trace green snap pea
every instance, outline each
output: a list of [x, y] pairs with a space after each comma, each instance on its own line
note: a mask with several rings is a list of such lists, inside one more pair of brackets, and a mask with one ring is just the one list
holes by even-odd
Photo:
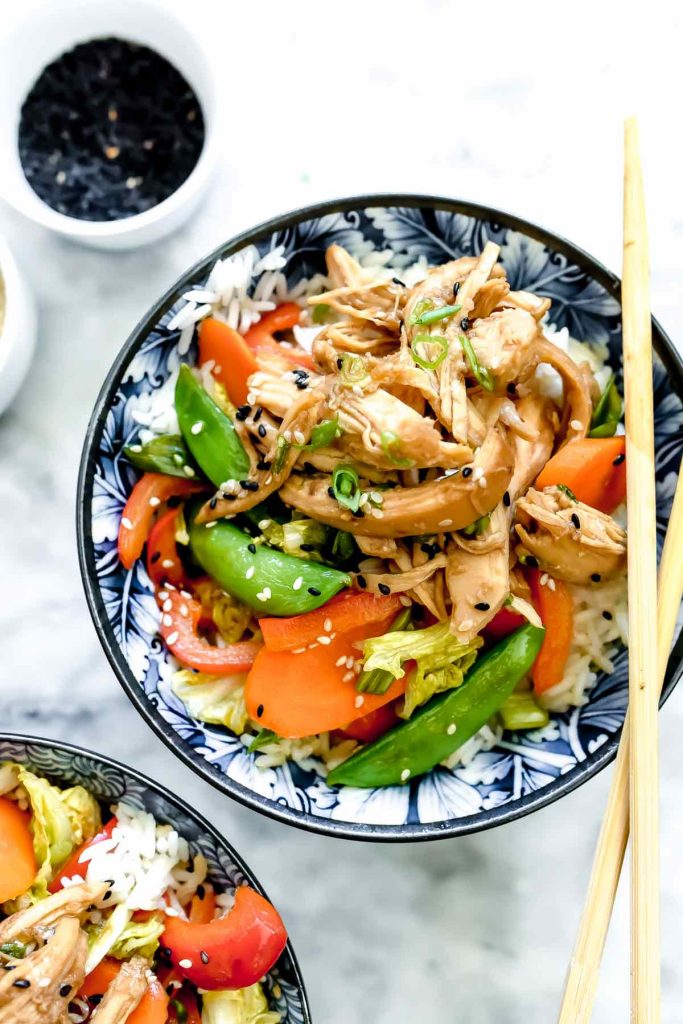
[[138, 469], [144, 472], [156, 472], [183, 478], [191, 477], [197, 475], [196, 466], [182, 436], [169, 434], [156, 437], [142, 445], [132, 445], [124, 448], [124, 453], [129, 462]]
[[614, 435], [623, 413], [623, 403], [615, 382], [614, 374], [612, 374], [607, 383], [594, 410], [591, 421], [591, 428], [588, 437], [609, 437]]
[[181, 365], [175, 391], [175, 407], [183, 438], [200, 468], [213, 484], [217, 487], [229, 479], [241, 479], [247, 476], [251, 465], [231, 420], [218, 406], [198, 381], [188, 366]]
[[352, 581], [349, 575], [320, 563], [286, 554], [262, 544], [256, 545], [253, 539], [228, 520], [222, 520], [207, 524], [197, 524], [192, 516], [188, 526], [191, 551], [196, 561], [225, 591], [263, 615], [290, 616], [317, 609]]
[[449, 756], [480, 729], [503, 704], [521, 680], [530, 670], [541, 647], [545, 630], [526, 624], [509, 636], [475, 663], [460, 687], [436, 696], [404, 722], [361, 750], [329, 773], [327, 780], [330, 785], [341, 784], [360, 787], [378, 787], [404, 783], [427, 772]]

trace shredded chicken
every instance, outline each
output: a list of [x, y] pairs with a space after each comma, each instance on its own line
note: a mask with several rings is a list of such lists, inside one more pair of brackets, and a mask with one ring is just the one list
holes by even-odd
[[16, 913], [0, 922], [0, 945], [18, 939], [41, 938], [64, 916], [77, 917], [84, 913], [89, 905], [95, 904], [101, 899], [108, 886], [104, 883], [84, 883], [64, 888], [27, 908]]
[[58, 1024], [65, 1019], [68, 1003], [83, 982], [87, 952], [87, 940], [77, 917], [65, 915], [57, 923], [53, 933], [44, 944], [21, 959], [11, 959], [0, 972], [0, 1020], [5, 1024]]
[[522, 561], [534, 558], [540, 567], [555, 577], [574, 583], [598, 582], [615, 575], [623, 569], [626, 556], [626, 533], [611, 517], [572, 498], [559, 487], [547, 487], [542, 491], [532, 489], [517, 502], [515, 531], [520, 542], [516, 550], [518, 558]]
[[143, 957], [135, 956], [128, 961], [124, 961], [118, 974], [109, 986], [101, 1002], [91, 1017], [99, 1024], [123, 1024], [138, 1005], [142, 999], [149, 986], [147, 975], [149, 964]]

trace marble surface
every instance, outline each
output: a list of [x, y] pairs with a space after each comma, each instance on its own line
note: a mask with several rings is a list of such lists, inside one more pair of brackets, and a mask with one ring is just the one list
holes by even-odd
[[[681, 94], [681, 15], [655, 0], [643, 21], [578, 1], [561, 16], [556, 7], [528, 2], [518, 10], [493, 2], [474, 9], [439, 0], [416, 6], [382, 2], [226, 4], [215, 0], [193, 0], [191, 7], [218, 78], [224, 144], [215, 182], [194, 222], [158, 248], [108, 256], [63, 244], [2, 208], [0, 227], [16, 254], [40, 306], [40, 338], [31, 377], [12, 408], [0, 419], [0, 573], [0, 728], [71, 740], [110, 754], [158, 778], [210, 817], [246, 857], [284, 914], [304, 972], [316, 1024], [406, 1024], [416, 1019], [474, 1024], [547, 1024], [554, 1021], [609, 781], [609, 771], [552, 807], [494, 832], [429, 845], [377, 846], [311, 836], [255, 815], [195, 779], [142, 723], [111, 674], [87, 614], [76, 557], [74, 506], [78, 460], [90, 409], [112, 359], [135, 321], [184, 268], [225, 237], [285, 209], [336, 195], [402, 189], [447, 194], [500, 206], [563, 233], [617, 270], [620, 262], [621, 118], [634, 108], [643, 119], [651, 235], [653, 308], [673, 337], [683, 341], [683, 314], [679, 301], [683, 256], [677, 133], [670, 131], [674, 97]], [[683, 690], [673, 696], [661, 717], [662, 760], [663, 1021], [682, 1020], [683, 989], [680, 955], [683, 744]], [[607, 946], [594, 1020], [599, 1024], [628, 1018], [628, 886], [622, 885]], [[40, 18], [40, 4], [25, 0], [21, 12]], [[167, 0], [181, 14], [187, 5]]]

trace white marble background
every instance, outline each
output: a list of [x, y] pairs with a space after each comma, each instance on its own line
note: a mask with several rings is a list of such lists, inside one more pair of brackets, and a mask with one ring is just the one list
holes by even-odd
[[[31, 376], [12, 409], [0, 421], [0, 727], [69, 740], [106, 752], [160, 779], [211, 818], [244, 854], [284, 914], [305, 975], [316, 1024], [406, 1024], [415, 1020], [464, 1024], [547, 1024], [554, 1021], [609, 780], [609, 772], [549, 809], [490, 833], [434, 844], [406, 846], [364, 845], [310, 836], [243, 809], [192, 776], [137, 717], [109, 670], [87, 614], [76, 557], [74, 510], [77, 467], [86, 423], [100, 384], [123, 339], [148, 306], [195, 259], [237, 231], [288, 208], [337, 195], [402, 189], [456, 196], [500, 206], [561, 232], [619, 270], [621, 228], [621, 119], [633, 109], [641, 115], [649, 200], [654, 310], [675, 339], [683, 340], [683, 314], [679, 300], [683, 258], [683, 213], [680, 200], [681, 17], [667, 4], [532, 3], [374, 2], [231, 3], [227, 0], [166, 1], [200, 26], [219, 80], [223, 125], [221, 164], [212, 189], [195, 221], [166, 244], [141, 252], [105, 256], [61, 243], [2, 208], [0, 228], [16, 252], [40, 306], [40, 339]], [[683, 1021], [683, 980], [680, 957], [683, 743], [683, 690], [672, 698], [662, 716], [663, 1020]], [[628, 890], [622, 885], [602, 971], [595, 1022], [609, 1024], [628, 1020]], [[23, 0], [20, 16], [33, 12], [40, 32], [40, 4]]]

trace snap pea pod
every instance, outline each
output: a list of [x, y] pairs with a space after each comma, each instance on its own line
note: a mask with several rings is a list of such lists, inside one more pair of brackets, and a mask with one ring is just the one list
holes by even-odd
[[124, 448], [124, 453], [129, 462], [138, 469], [144, 472], [155, 472], [183, 478], [190, 478], [199, 475], [190, 452], [182, 436], [169, 434], [156, 437], [142, 445], [131, 445]]
[[522, 627], [504, 640], [475, 663], [460, 687], [438, 695], [414, 713], [412, 717], [362, 749], [329, 773], [327, 780], [330, 785], [341, 784], [360, 787], [378, 787], [403, 783], [430, 770], [448, 757], [481, 728], [500, 707], [531, 668], [540, 648], [545, 631], [529, 624]]
[[198, 564], [228, 593], [263, 615], [290, 616], [317, 609], [352, 581], [349, 575], [320, 563], [292, 556], [262, 544], [256, 545], [250, 537], [230, 521], [222, 520], [207, 524], [197, 524], [193, 515], [188, 515], [188, 528], [191, 552]]
[[219, 407], [201, 385], [188, 366], [183, 364], [180, 368], [175, 391], [175, 407], [183, 438], [200, 468], [216, 487], [230, 479], [240, 479], [247, 476], [251, 465], [231, 420]]

